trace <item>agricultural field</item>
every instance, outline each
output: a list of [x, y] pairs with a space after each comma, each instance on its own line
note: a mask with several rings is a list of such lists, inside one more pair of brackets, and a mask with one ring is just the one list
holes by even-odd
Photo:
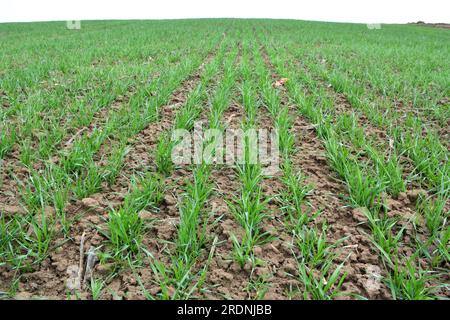
[[[412, 25], [382, 25], [381, 29], [369, 29], [367, 25], [280, 20], [205, 19], [164, 21], [83, 21], [80, 30], [67, 30], [65, 22], [0, 24], [0, 299], [438, 299], [450, 298], [450, 77], [450, 30]], [[217, 161], [228, 154], [214, 154], [214, 160], [179, 164], [172, 159], [176, 145], [173, 132], [193, 133], [200, 127], [216, 131], [262, 129], [277, 131], [278, 170], [267, 170], [267, 162]], [[246, 160], [252, 156], [247, 138], [239, 145]]]

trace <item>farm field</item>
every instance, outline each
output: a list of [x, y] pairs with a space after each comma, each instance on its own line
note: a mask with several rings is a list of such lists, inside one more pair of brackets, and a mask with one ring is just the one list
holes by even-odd
[[[384, 25], [371, 31], [366, 25], [279, 20], [204, 19], [164, 21], [82, 21], [80, 30], [68, 30], [64, 22], [0, 24], [0, 299], [442, 299], [450, 298], [450, 45], [450, 30], [412, 25]], [[177, 130], [193, 133], [198, 125], [221, 132], [264, 128], [278, 132], [279, 170], [266, 170], [266, 163], [213, 163], [177, 164], [171, 159], [176, 144], [171, 135]], [[243, 148], [246, 159], [250, 154], [244, 140]]]

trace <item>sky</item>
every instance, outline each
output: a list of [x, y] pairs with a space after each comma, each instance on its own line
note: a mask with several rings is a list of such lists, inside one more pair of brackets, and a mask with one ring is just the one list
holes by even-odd
[[230, 17], [241, 18], [273, 18], [362, 23], [401, 23], [423, 21], [430, 23], [435, 22], [443, 22], [450, 23], [450, 0], [321, 0], [226, 0], [220, 1], [210, 0], [84, 0], [0, 0], [0, 22], [44, 21], [120, 19], [166, 19]]

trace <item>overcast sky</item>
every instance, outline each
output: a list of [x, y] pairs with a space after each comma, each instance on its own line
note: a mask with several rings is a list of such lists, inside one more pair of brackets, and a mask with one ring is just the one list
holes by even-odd
[[68, 20], [117, 19], [164, 19], [187, 18], [224, 17], [253, 18], [283, 18], [307, 20], [372, 23], [402, 23], [422, 20], [426, 22], [450, 22], [450, 0], [333, 0], [226, 0], [220, 1], [212, 0], [73, 0], [0, 0], [0, 22]]

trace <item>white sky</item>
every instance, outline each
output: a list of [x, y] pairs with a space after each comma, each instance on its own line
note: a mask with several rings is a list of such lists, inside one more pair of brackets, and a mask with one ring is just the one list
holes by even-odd
[[212, 0], [87, 0], [0, 0], [0, 22], [33, 21], [112, 19], [165, 19], [188, 18], [226, 17], [249, 18], [281, 18], [328, 21], [374, 23], [402, 23], [422, 20], [426, 22], [450, 22], [450, 0], [323, 0], [226, 0], [220, 1]]

